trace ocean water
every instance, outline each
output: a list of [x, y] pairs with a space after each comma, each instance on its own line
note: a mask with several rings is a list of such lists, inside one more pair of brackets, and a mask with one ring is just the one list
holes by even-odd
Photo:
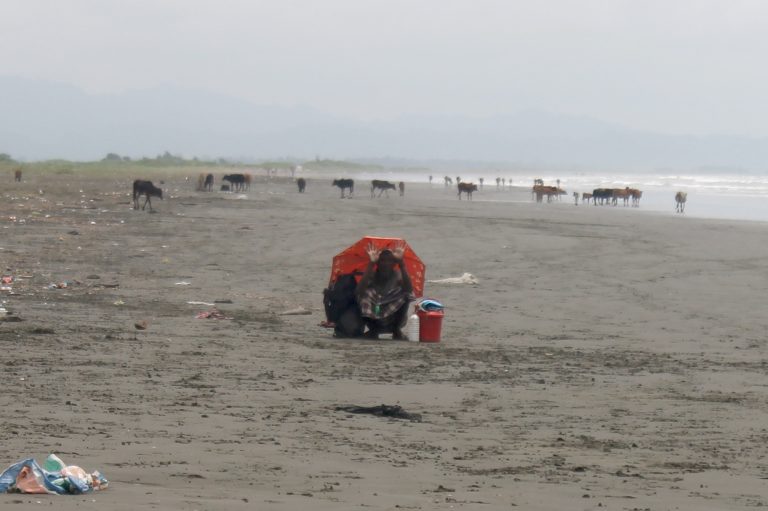
[[[553, 174], [503, 173], [455, 171], [441, 172], [434, 170], [433, 186], [443, 186], [443, 175], [450, 175], [455, 181], [457, 174], [463, 180], [478, 183], [481, 176], [485, 178], [484, 187], [491, 192], [496, 190], [495, 176], [504, 177], [516, 187], [531, 187], [535, 178], [542, 178], [547, 185], [556, 185], [559, 178], [560, 185], [569, 194], [561, 199], [573, 202], [572, 193], [590, 192], [596, 188], [620, 188], [629, 187], [643, 190], [643, 195], [638, 212], [649, 211], [675, 215], [675, 195], [677, 191], [687, 192], [688, 196], [684, 214], [691, 217], [757, 221], [768, 222], [768, 174], [725, 173], [717, 174], [683, 174], [677, 175], [657, 173], [619, 173], [615, 174], [582, 172]], [[361, 179], [386, 179], [392, 181], [428, 183], [428, 172], [396, 171], [382, 171], [375, 175], [364, 172], [355, 177]], [[495, 193], [486, 200], [505, 200], [503, 194]], [[475, 200], [483, 200], [483, 193], [475, 195]]]

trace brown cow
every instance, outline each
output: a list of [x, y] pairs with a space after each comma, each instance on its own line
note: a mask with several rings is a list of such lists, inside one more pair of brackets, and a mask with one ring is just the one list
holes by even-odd
[[398, 183], [399, 193], [400, 197], [404, 196], [405, 188], [405, 183], [401, 181]]
[[616, 206], [618, 202], [618, 199], [622, 199], [625, 207], [627, 206], [631, 197], [630, 190], [627, 186], [625, 189], [612, 189], [612, 205]]
[[543, 201], [543, 197], [546, 196], [548, 202], [551, 202], [553, 198], [566, 193], [565, 191], [555, 186], [535, 185], [532, 189], [532, 195], [534, 195], [536, 199], [536, 202], [540, 203]]
[[582, 203], [587, 203], [587, 205], [592, 198], [592, 193], [589, 193], [585, 192], [583, 193], [582, 194]]
[[466, 192], [468, 200], [472, 200], [472, 193], [478, 190], [478, 186], [470, 182], [458, 182], [458, 196], [461, 201], [461, 194]]
[[21, 182], [22, 178], [22, 170], [20, 169], [16, 169], [14, 173], [14, 177], [16, 182]]
[[387, 198], [389, 189], [395, 190], [396, 188], [395, 184], [385, 180], [372, 180], [371, 189], [371, 198], [375, 198], [375, 190], [379, 190], [378, 197], [381, 197], [382, 193], [386, 193]]
[[630, 193], [632, 200], [632, 206], [635, 207], [639, 207], [640, 198], [642, 197], [642, 191], [638, 189], [630, 189]]

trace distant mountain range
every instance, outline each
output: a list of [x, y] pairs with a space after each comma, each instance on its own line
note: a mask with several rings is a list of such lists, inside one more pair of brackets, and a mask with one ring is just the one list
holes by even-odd
[[96, 160], [111, 152], [134, 157], [155, 156], [166, 151], [188, 157], [225, 157], [248, 161], [273, 158], [311, 159], [316, 156], [367, 161], [388, 161], [410, 165], [431, 161], [491, 162], [519, 168], [619, 169], [630, 170], [713, 168], [720, 170], [763, 171], [768, 167], [768, 139], [727, 136], [674, 136], [635, 130], [591, 118], [561, 115], [533, 110], [482, 118], [455, 115], [437, 116], [404, 116], [392, 121], [368, 122], [332, 116], [308, 107], [261, 106], [222, 94], [184, 89], [162, 88], [113, 94], [91, 94], [72, 86], [44, 81], [0, 76], [0, 152], [25, 160], [51, 159]]

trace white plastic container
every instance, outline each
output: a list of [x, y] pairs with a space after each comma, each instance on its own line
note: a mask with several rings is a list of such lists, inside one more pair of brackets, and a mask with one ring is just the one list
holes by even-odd
[[407, 332], [408, 340], [412, 342], [419, 342], [420, 338], [420, 320], [417, 314], [415, 312], [408, 318], [407, 327]]

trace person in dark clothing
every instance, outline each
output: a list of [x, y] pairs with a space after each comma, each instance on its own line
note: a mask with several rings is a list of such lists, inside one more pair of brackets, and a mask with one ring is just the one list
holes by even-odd
[[392, 332], [393, 339], [400, 340], [406, 339], [402, 329], [407, 321], [408, 304], [413, 300], [413, 287], [405, 265], [403, 259], [405, 244], [401, 242], [391, 250], [387, 249], [379, 250], [373, 244], [369, 244], [367, 251], [370, 260], [364, 273], [356, 289], [356, 296], [360, 311], [367, 330], [365, 337], [378, 340], [379, 334]]

